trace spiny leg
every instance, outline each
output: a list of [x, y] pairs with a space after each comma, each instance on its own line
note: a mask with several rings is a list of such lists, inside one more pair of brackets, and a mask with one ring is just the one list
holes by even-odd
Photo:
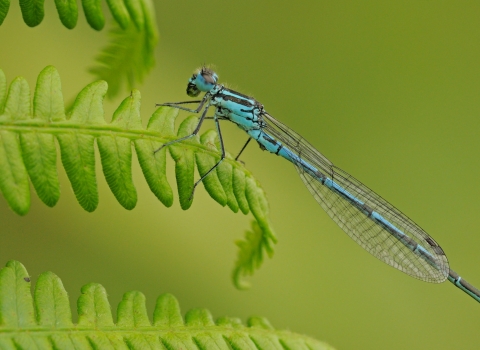
[[[202, 100], [189, 101], [173, 102], [169, 102], [160, 104], [156, 104], [156, 106], [166, 106], [183, 110], [194, 113], [199, 113], [206, 101], [210, 98], [210, 94], [206, 93]], [[179, 106], [182, 104], [190, 104], [193, 103], [199, 103], [198, 107], [195, 109], [190, 109], [185, 107]]]
[[[227, 118], [223, 117], [219, 116], [221, 117], [216, 117], [218, 120], [228, 120]], [[207, 116], [209, 117], [205, 117], [205, 119], [215, 119], [215, 117], [216, 116]]]
[[171, 145], [172, 144], [183, 141], [195, 136], [198, 133], [205, 118], [208, 110], [209, 105], [207, 105], [204, 110], [195, 129], [192, 134], [170, 141], [164, 144], [154, 151], [154, 154], [162, 149]]
[[189, 101], [184, 101], [176, 102], [172, 102], [156, 103], [155, 106], [168, 106], [175, 105], [188, 104], [199, 103], [203, 101], [201, 100], [193, 100]]
[[240, 156], [247, 146], [251, 140], [252, 139], [250, 136], [238, 154], [235, 158], [235, 161], [239, 161], [238, 160]]
[[193, 187], [191, 195], [189, 199], [190, 200], [192, 200], [196, 188], [198, 184], [204, 180], [215, 168], [221, 164], [221, 163], [225, 158], [225, 150], [224, 146], [223, 139], [220, 128], [219, 119], [218, 117], [214, 116], [214, 118], [216, 125], [217, 131], [219, 138], [221, 148], [221, 152], [222, 152], [220, 160], [197, 181], [195, 183]]

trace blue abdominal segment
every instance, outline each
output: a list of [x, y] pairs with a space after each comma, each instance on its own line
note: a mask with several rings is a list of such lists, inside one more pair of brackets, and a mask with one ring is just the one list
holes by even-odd
[[423, 259], [429, 264], [435, 268], [440, 269], [433, 255], [426, 249], [399, 229], [377, 212], [372, 210], [368, 210], [364, 202], [357, 198], [337, 183], [324, 175], [312, 165], [302, 159], [293, 152], [262, 130], [257, 129], [255, 130], [247, 130], [248, 134], [258, 142], [264, 150], [268, 151], [283, 157], [296, 165], [301, 167], [325, 186], [345, 199], [376, 223], [388, 232], [410, 250]]

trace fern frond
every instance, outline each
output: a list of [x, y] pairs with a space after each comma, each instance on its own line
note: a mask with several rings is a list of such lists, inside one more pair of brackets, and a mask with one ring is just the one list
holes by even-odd
[[242, 277], [247, 276], [252, 276], [257, 268], [258, 269], [263, 261], [263, 254], [265, 250], [269, 257], [273, 257], [273, 250], [272, 243], [276, 243], [276, 239], [272, 232], [265, 233], [259, 226], [258, 222], [252, 221], [252, 226], [251, 231], [246, 231], [244, 241], [237, 241], [236, 243], [239, 248], [237, 260], [232, 275], [235, 286], [239, 289], [248, 289], [251, 285], [243, 280]]
[[251, 317], [247, 322], [247, 326], [243, 325], [239, 319], [223, 317], [214, 321], [210, 312], [205, 309], [193, 309], [187, 312], [183, 320], [178, 302], [174, 296], [167, 293], [158, 297], [153, 315], [153, 323], [150, 322], [145, 305], [145, 297], [141, 292], [133, 291], [125, 293], [117, 309], [117, 323], [114, 323], [106, 291], [100, 284], [92, 283], [86, 285], [81, 289], [82, 293], [77, 302], [78, 316], [78, 324], [73, 323], [68, 297], [61, 280], [53, 272], [47, 272], [40, 275], [35, 286], [33, 298], [30, 291], [31, 283], [28, 273], [22, 264], [16, 261], [9, 261], [4, 268], [0, 270], [0, 349], [125, 349], [214, 350], [334, 350], [329, 345], [306, 336], [286, 331], [275, 330], [265, 318]]
[[154, 66], [155, 62], [154, 57], [154, 52], [158, 37], [153, 8], [149, 2], [145, 0], [138, 2], [127, 2], [132, 5], [131, 11], [135, 13], [132, 24], [125, 28], [115, 24], [110, 31], [110, 42], [96, 58], [97, 65], [89, 70], [98, 78], [107, 81], [109, 85], [108, 97], [112, 98], [118, 94], [123, 84], [129, 90], [133, 89], [137, 84], [142, 83], [145, 76]]
[[[109, 187], [119, 203], [128, 210], [134, 209], [137, 201], [137, 194], [132, 177], [132, 143], [137, 155], [142, 171], [151, 190], [167, 208], [173, 204], [173, 192], [166, 178], [166, 148], [154, 154], [154, 150], [167, 142], [191, 133], [198, 122], [196, 115], [186, 118], [176, 131], [174, 126], [179, 110], [165, 107], [158, 108], [148, 122], [147, 130], [143, 128], [140, 116], [140, 91], [134, 90], [120, 105], [114, 113], [111, 123], [107, 124], [104, 117], [103, 99], [107, 91], [107, 84], [103, 81], [94, 82], [83, 89], [76, 98], [70, 117], [66, 117], [59, 73], [54, 67], [48, 66], [39, 74], [33, 100], [33, 110], [30, 104], [30, 90], [27, 81], [20, 77], [13, 80], [7, 92], [5, 75], [0, 69], [0, 190], [11, 208], [20, 215], [26, 215], [30, 206], [29, 178], [40, 199], [51, 208], [56, 204], [60, 195], [60, 188], [56, 166], [57, 153], [55, 139], [59, 142], [62, 162], [78, 202], [88, 212], [96, 210], [99, 202], [95, 169], [95, 140], [100, 152], [102, 168]], [[252, 274], [254, 268], [259, 268], [265, 250], [270, 257], [273, 252], [272, 246], [276, 240], [268, 216], [268, 203], [263, 189], [246, 168], [227, 154], [225, 161], [205, 179], [204, 186], [210, 196], [222, 206], [226, 205], [235, 213], [240, 209], [245, 215], [251, 211], [256, 221], [255, 232], [262, 232], [257, 240], [248, 239], [241, 246], [242, 258], [237, 261], [234, 276], [236, 285], [241, 286], [241, 278]], [[200, 136], [168, 147], [174, 161], [180, 205], [186, 211], [192, 204], [190, 197], [194, 182], [194, 172], [196, 167], [200, 175], [205, 174], [221, 157], [216, 145], [217, 134], [211, 129]]]
[[[97, 65], [89, 70], [99, 79], [104, 80], [109, 84], [108, 98], [116, 96], [124, 84], [130, 90], [143, 81], [144, 77], [153, 67], [155, 63], [154, 51], [158, 40], [158, 34], [153, 4], [151, 0], [107, 0], [108, 6], [115, 21], [110, 32], [110, 42], [96, 58]], [[20, 0], [20, 5], [24, 22], [31, 27], [37, 26], [42, 22], [44, 15], [44, 0]], [[105, 24], [105, 20], [102, 10], [102, 0], [82, 0], [82, 5], [87, 21], [94, 30], [102, 30]], [[62, 24], [72, 30], [76, 25], [78, 17], [78, 10], [76, 0], [55, 0], [56, 7]], [[0, 0], [0, 26], [8, 13], [10, 0]]]
[[110, 42], [96, 58], [96, 65], [89, 70], [98, 79], [107, 81], [109, 88], [107, 95], [111, 99], [117, 95], [125, 84], [129, 91], [143, 82], [145, 75], [155, 66], [155, 47], [158, 41], [158, 34], [153, 3], [149, 0], [139, 0], [135, 1], [123, 0], [109, 0], [108, 2], [116, 21], [109, 33], [110, 37]]
[[[146, 8], [149, 12], [148, 16], [154, 16], [151, 0], [107, 0], [108, 7], [112, 15], [121, 28], [126, 29], [132, 20], [140, 30], [139, 24], [144, 22], [144, 12]], [[24, 21], [28, 26], [33, 27], [39, 25], [42, 21], [44, 17], [44, 0], [19, 0], [21, 10]], [[78, 9], [76, 0], [55, 0], [56, 8], [60, 19], [63, 25], [69, 29], [73, 29], [76, 25], [78, 18]], [[104, 27], [105, 21], [102, 9], [102, 0], [81, 0], [87, 21], [93, 29], [100, 30]], [[0, 26], [8, 13], [10, 4], [10, 0], [0, 0]]]

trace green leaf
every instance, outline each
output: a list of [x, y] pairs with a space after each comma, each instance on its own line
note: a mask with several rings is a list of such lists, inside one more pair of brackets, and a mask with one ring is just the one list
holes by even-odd
[[179, 304], [177, 300], [173, 295], [167, 293], [158, 297], [156, 304], [154, 313], [153, 318], [153, 322], [154, 326], [170, 328], [175, 327], [180, 327], [184, 325], [180, 310]]
[[[162, 143], [149, 139], [145, 139], [141, 138], [134, 141], [139, 162], [150, 189], [165, 206], [170, 207], [173, 203], [173, 192], [166, 178], [166, 148], [165, 148], [154, 154], [154, 151], [160, 147]], [[149, 131], [156, 132], [163, 135], [172, 137], [174, 134], [174, 123], [178, 114], [178, 110], [167, 108], [159, 108], [153, 115], [147, 128]]]
[[195, 342], [200, 349], [206, 349], [212, 347], [219, 350], [231, 350], [230, 346], [225, 341], [222, 334], [215, 332], [211, 332], [208, 328], [216, 325], [211, 314], [207, 309], [192, 309], [185, 315], [186, 325], [192, 327], [196, 327], [201, 329], [206, 328], [203, 332], [201, 331], [196, 334], [194, 338]]
[[10, 0], [0, 0], [0, 25], [2, 25], [5, 18], [8, 13], [9, 8], [10, 4]]
[[58, 276], [51, 272], [45, 272], [40, 275], [36, 283], [34, 297], [38, 325], [54, 328], [63, 328], [72, 327], [72, 317], [67, 293], [64, 288], [62, 282]]
[[236, 167], [233, 170], [233, 190], [238, 204], [240, 209], [245, 215], [249, 213], [249, 205], [245, 195], [246, 185], [246, 179], [245, 172], [240, 169]]
[[[89, 212], [94, 211], [98, 205], [98, 193], [95, 172], [95, 164], [94, 145], [95, 137], [90, 134], [70, 131], [56, 135], [60, 145], [62, 162], [68, 176], [77, 199], [82, 207]], [[58, 123], [61, 125], [75, 129], [79, 124], [92, 125], [98, 125], [105, 124], [102, 101], [107, 89], [106, 82], [96, 82], [89, 85], [81, 91], [76, 100], [73, 109], [71, 118], [67, 121]]]
[[[223, 206], [227, 204], [234, 213], [238, 212], [239, 207], [233, 187], [233, 167], [229, 162], [223, 161], [219, 166], [206, 177], [203, 182], [206, 189], [210, 196]], [[220, 159], [220, 157], [213, 157], [207, 153], [197, 152], [196, 157], [197, 164], [199, 171], [202, 176], [215, 166]], [[201, 140], [201, 144], [205, 145], [208, 149], [218, 152], [219, 151], [216, 145], [217, 133], [213, 130], [209, 130], [202, 135]], [[227, 152], [226, 158], [232, 159], [230, 155]], [[240, 198], [242, 196], [239, 192]]]
[[[73, 324], [67, 294], [60, 279], [51, 272], [41, 274], [35, 286], [34, 300], [30, 291], [30, 279], [27, 272], [21, 263], [11, 260], [0, 272], [0, 348], [17, 350], [24, 349], [107, 349], [218, 350], [268, 350], [272, 349], [287, 350], [334, 350], [329, 345], [304, 335], [274, 329], [266, 318], [254, 317], [248, 319], [246, 327], [239, 319], [222, 317], [215, 322], [210, 312], [205, 309], [194, 309], [186, 312], [184, 324], [178, 302], [172, 294], [163, 294], [158, 299], [154, 310], [153, 325], [149, 321], [145, 303], [145, 296], [137, 291], [126, 292], [117, 308], [118, 322], [114, 323], [105, 289], [99, 284], [91, 283], [81, 288], [82, 293], [77, 302], [78, 324]], [[37, 318], [33, 317], [36, 310]]]
[[211, 314], [208, 310], [199, 308], [197, 309], [193, 309], [188, 312], [185, 316], [186, 325], [189, 326], [198, 327], [202, 327], [202, 326], [206, 327], [215, 325], [213, 318]]
[[39, 75], [37, 82], [33, 105], [33, 116], [47, 122], [61, 121], [65, 120], [65, 112], [60, 77], [54, 66], [47, 66]]
[[24, 21], [29, 27], [34, 27], [41, 23], [44, 17], [44, 0], [20, 0], [20, 5]]
[[[0, 189], [12, 208], [20, 215], [25, 215], [28, 211], [30, 203], [30, 194], [27, 171], [22, 159], [19, 138], [16, 133], [8, 130], [0, 130], [0, 170]], [[19, 77], [12, 82], [10, 87], [8, 93], [3, 116], [0, 118], [7, 123], [16, 122], [21, 122], [27, 119], [30, 113], [30, 92], [29, 87], [25, 79]]]
[[[221, 205], [224, 206], [227, 204], [227, 197], [221, 183], [216, 168], [203, 180], [203, 184], [209, 195]], [[220, 157], [214, 157], [208, 152], [196, 152], [196, 163], [201, 177], [208, 172], [219, 161]], [[215, 139], [217, 136], [216, 132], [212, 130], [209, 130], [201, 136], [200, 142], [211, 150], [218, 152], [215, 146]]]
[[106, 124], [106, 123], [103, 117], [104, 112], [103, 109], [103, 99], [107, 91], [108, 87], [107, 83], [103, 81], [98, 81], [88, 85], [78, 95], [74, 104], [72, 114], [69, 120], [70, 123], [92, 124]]
[[126, 209], [130, 210], [135, 207], [137, 200], [137, 193], [133, 183], [131, 168], [132, 157], [131, 142], [128, 138], [111, 136], [100, 136], [97, 141], [101, 157], [103, 170], [108, 184], [120, 204]]
[[76, 197], [80, 205], [87, 211], [92, 212], [98, 207], [98, 193], [95, 172], [94, 137], [90, 135], [86, 135], [75, 132], [58, 134], [57, 137], [61, 151], [61, 156], [62, 162]]
[[136, 25], [129, 24], [124, 30], [118, 25], [114, 25], [109, 32], [110, 42], [96, 57], [96, 65], [90, 68], [90, 72], [98, 78], [107, 81], [110, 87], [108, 95], [111, 98], [117, 95], [124, 86], [130, 89], [143, 82], [145, 75], [155, 66], [154, 51], [158, 38], [156, 27], [151, 28], [146, 26], [151, 22], [141, 21], [142, 28], [137, 28], [137, 20], [133, 20]]
[[267, 330], [271, 330], [274, 329], [273, 327], [268, 320], [262, 317], [251, 317], [248, 321], [248, 325], [251, 327], [255, 327]]
[[145, 305], [145, 297], [142, 293], [135, 291], [124, 293], [123, 299], [120, 303], [117, 311], [118, 319], [117, 326], [126, 328], [141, 327], [146, 327], [150, 326], [150, 322], [148, 318], [147, 311]]
[[246, 190], [245, 194], [251, 210], [260, 228], [263, 232], [262, 239], [267, 252], [270, 256], [274, 253], [271, 247], [271, 242], [275, 243], [276, 241], [275, 235], [272, 230], [268, 218], [268, 204], [265, 193], [256, 180], [248, 176], [246, 179]]
[[[52, 207], [57, 203], [60, 196], [60, 188], [56, 166], [57, 154], [53, 135], [39, 133], [35, 131], [20, 133], [20, 141], [25, 165], [33, 185], [40, 199], [47, 205]], [[31, 120], [37, 118], [45, 122], [56, 121], [60, 121], [65, 119], [64, 112], [63, 98], [61, 88], [60, 78], [55, 68], [51, 66], [47, 66], [40, 74], [38, 78], [34, 99], [34, 104], [33, 118], [26, 117]]]
[[58, 202], [60, 195], [60, 188], [57, 171], [57, 154], [53, 135], [39, 133], [35, 131], [20, 133], [20, 138], [21, 150], [23, 154], [23, 159], [24, 163], [36, 192], [39, 197], [47, 206], [52, 207]]
[[[130, 210], [135, 207], [137, 200], [137, 194], [133, 182], [131, 168], [132, 153], [131, 146], [131, 142], [129, 138], [112, 135], [110, 136], [102, 136], [98, 138], [98, 144], [101, 156], [103, 169], [107, 182], [115, 196], [121, 205]], [[132, 129], [141, 129], [140, 110], [140, 92], [134, 91], [131, 96], [123, 101], [119, 108], [115, 111], [111, 125], [120, 127], [127, 130]]]
[[145, 65], [154, 67], [153, 66], [155, 63], [154, 57], [154, 53], [155, 47], [158, 41], [159, 36], [157, 28], [155, 13], [155, 9], [152, 0], [142, 0], [142, 7], [144, 15], [145, 26], [144, 29], [146, 33], [145, 38], [144, 54]]
[[[195, 164], [200, 174], [204, 174], [218, 162], [220, 155], [216, 144], [217, 136], [213, 130], [154, 152], [166, 143], [191, 134], [198, 124], [198, 118], [194, 116], [186, 117], [176, 132], [175, 125], [179, 110], [166, 107], [158, 108], [150, 119], [146, 130], [142, 125], [140, 113], [140, 92], [135, 90], [123, 101], [114, 113], [111, 123], [106, 124], [103, 106], [103, 99], [107, 92], [107, 84], [101, 80], [85, 87], [76, 98], [70, 118], [66, 119], [59, 75], [54, 67], [48, 66], [39, 75], [34, 96], [33, 113], [30, 106], [30, 90], [24, 78], [16, 78], [6, 93], [4, 74], [0, 74], [0, 96], [7, 95], [4, 111], [0, 116], [0, 190], [11, 208], [20, 215], [27, 214], [30, 204], [29, 177], [40, 199], [49, 206], [54, 206], [60, 198], [60, 188], [56, 166], [57, 151], [55, 144], [56, 138], [60, 147], [62, 163], [78, 201], [85, 210], [92, 211], [99, 205], [95, 161], [95, 140], [100, 152], [103, 172], [110, 188], [119, 203], [127, 209], [133, 209], [137, 201], [137, 194], [132, 176], [132, 142], [144, 175], [151, 190], [164, 205], [171, 206], [173, 202], [173, 192], [166, 175], [166, 161], [168, 147], [174, 161], [180, 205], [187, 210], [192, 204], [191, 196], [195, 177]], [[227, 154], [223, 162], [204, 179], [204, 185], [209, 195], [223, 206], [228, 205], [232, 211], [252, 212], [257, 222], [244, 244], [239, 244], [240, 250], [234, 273], [235, 285], [245, 287], [240, 281], [242, 276], [249, 276], [259, 267], [263, 260], [262, 252], [272, 255], [273, 245], [276, 241], [268, 216], [268, 206], [265, 193], [249, 171]]]
[[144, 26], [144, 22], [143, 5], [142, 7], [143, 0], [141, 1], [129, 0], [125, 0], [125, 4], [132, 19], [137, 29], [138, 30], [142, 30]]
[[0, 114], [4, 112], [5, 100], [7, 90], [6, 87], [6, 78], [4, 73], [3, 70], [0, 69]]
[[116, 96], [125, 80], [128, 89], [131, 89], [142, 83], [146, 75], [155, 65], [155, 50], [158, 40], [158, 33], [153, 4], [151, 0], [143, 0], [137, 1], [129, 0], [125, 2], [135, 26], [131, 25], [122, 32], [120, 32], [114, 27], [111, 32], [111, 42], [97, 58], [99, 65], [91, 70], [99, 79], [106, 80], [111, 87], [109, 97]]
[[129, 26], [130, 22], [130, 16], [128, 11], [123, 1], [121, 0], [107, 0], [107, 3], [113, 16], [122, 29], [125, 29]]
[[55, 0], [55, 4], [58, 12], [59, 17], [63, 25], [68, 29], [72, 29], [76, 26], [78, 18], [78, 9], [77, 5], [76, 0]]
[[271, 245], [276, 242], [275, 236], [269, 236], [270, 232], [266, 232], [260, 228], [258, 222], [252, 221], [250, 231], [246, 231], [245, 236], [245, 240], [240, 240], [236, 242], [239, 249], [238, 251], [237, 260], [232, 274], [232, 278], [235, 286], [239, 289], [246, 289], [250, 288], [250, 284], [242, 279], [245, 277], [253, 275], [255, 270], [259, 268], [263, 262], [264, 252], [265, 250], [270, 256], [273, 252]]
[[[182, 209], [185, 210], [189, 209], [193, 202], [193, 198], [190, 198], [192, 194], [194, 181], [195, 156], [193, 149], [189, 146], [193, 144], [199, 144], [198, 136], [195, 136], [181, 143], [173, 145], [169, 147], [172, 157], [175, 161], [176, 165], [176, 178], [180, 204]], [[195, 116], [190, 116], [182, 122], [178, 130], [177, 138], [179, 138], [192, 134], [198, 123], [198, 118]]]
[[35, 325], [33, 301], [30, 291], [31, 284], [29, 275], [24, 267], [21, 263], [12, 260], [7, 263], [5, 268], [0, 270], [0, 327], [10, 328], [29, 327]]
[[104, 16], [102, 11], [101, 0], [82, 0], [82, 4], [85, 14], [87, 21], [93, 29], [100, 31], [99, 30], [103, 29], [105, 22]]
[[240, 327], [237, 326], [236, 328], [240, 328], [237, 332], [233, 332], [226, 337], [226, 338], [230, 345], [232, 349], [238, 350], [249, 349], [258, 349], [255, 344], [251, 339], [248, 333], [242, 332]]
[[[99, 79], [105, 80], [111, 87], [108, 97], [112, 98], [118, 94], [123, 86], [132, 89], [143, 82], [145, 75], [155, 66], [155, 49], [159, 36], [156, 22], [154, 6], [152, 0], [106, 0], [115, 22], [110, 32], [110, 42], [96, 58], [97, 65], [89, 70]], [[31, 27], [36, 26], [42, 22], [44, 15], [44, 0], [20, 0], [20, 5], [24, 22]], [[56, 9], [63, 25], [68, 29], [72, 29], [76, 26], [78, 18], [78, 9], [76, 0], [55, 0]], [[102, 0], [81, 0], [87, 21], [94, 30], [101, 30], [105, 25], [105, 19], [102, 10]], [[2, 24], [9, 10], [10, 0], [0, 0], [0, 25]]]
[[83, 328], [96, 328], [113, 326], [113, 320], [106, 292], [102, 285], [95, 283], [90, 283], [82, 287], [80, 296], [78, 300], [78, 325]]
[[[238, 213], [239, 205], [237, 201], [235, 194], [233, 190], [233, 167], [231, 163], [223, 161], [218, 167], [217, 171], [220, 181], [227, 196], [227, 204], [234, 213]], [[227, 157], [231, 158], [228, 154]]]
[[0, 130], [0, 190], [13, 210], [20, 215], [25, 215], [28, 211], [30, 204], [30, 195], [27, 172], [21, 156], [21, 149], [19, 144], [18, 135], [14, 132], [4, 130]]
[[25, 79], [21, 77], [17, 77], [11, 84], [9, 90], [5, 107], [4, 114], [9, 118], [7, 119], [18, 121], [27, 119], [27, 118], [30, 113], [30, 90], [28, 84]]

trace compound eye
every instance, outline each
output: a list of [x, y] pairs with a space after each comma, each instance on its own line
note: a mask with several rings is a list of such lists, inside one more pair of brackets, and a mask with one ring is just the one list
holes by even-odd
[[188, 96], [195, 97], [199, 95], [200, 94], [200, 90], [198, 89], [194, 83], [188, 83], [186, 91]]
[[206, 82], [210, 84], [214, 84], [215, 83], [215, 79], [213, 78], [211, 74], [202, 74], [202, 76]]

